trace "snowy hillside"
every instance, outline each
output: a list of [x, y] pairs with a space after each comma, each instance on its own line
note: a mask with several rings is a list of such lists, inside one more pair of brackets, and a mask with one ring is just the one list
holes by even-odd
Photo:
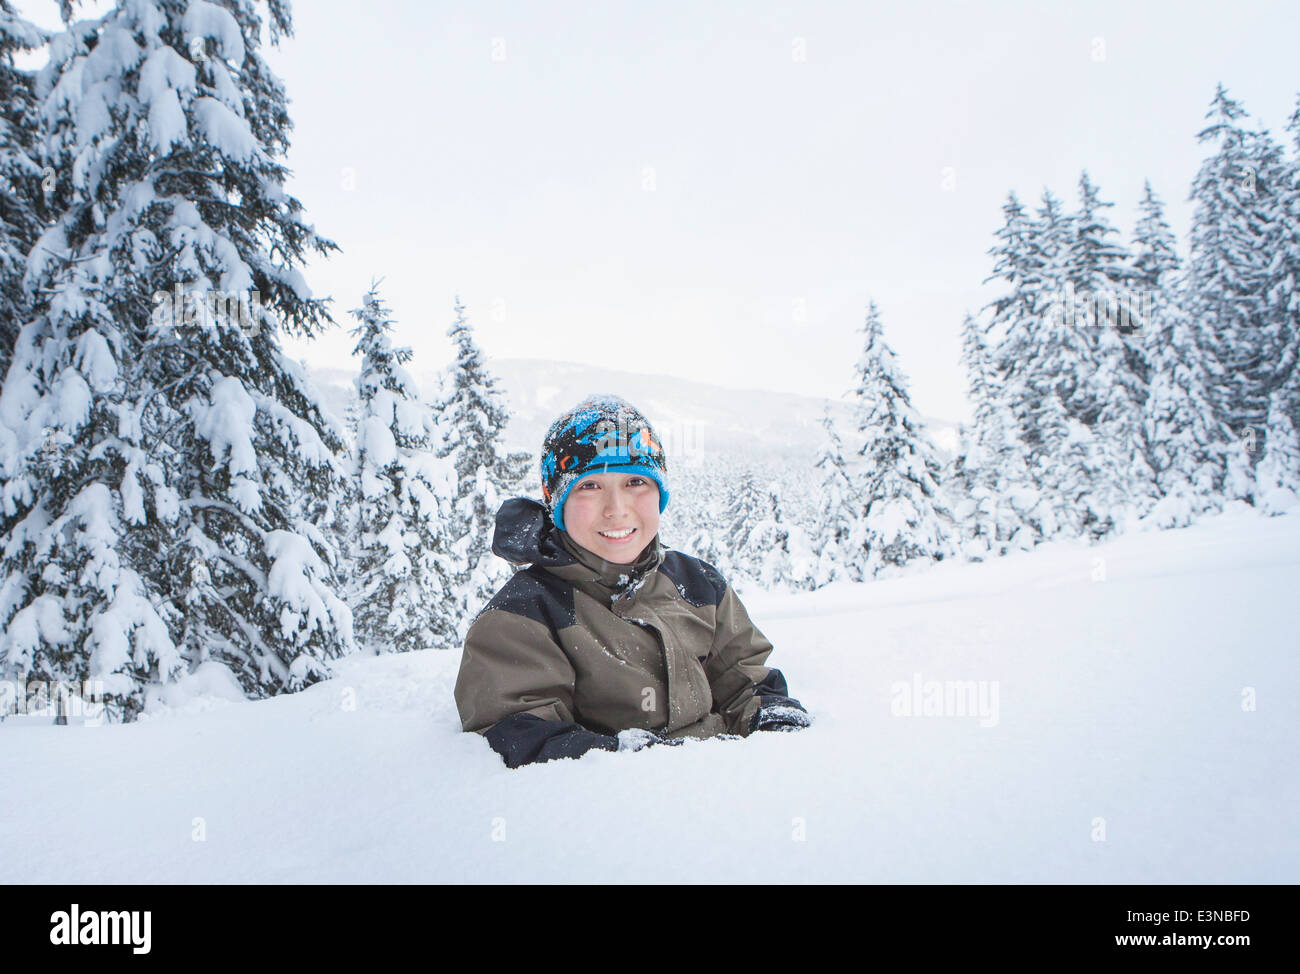
[[[1300, 668], [1295, 650], [1294, 593], [1300, 582], [1300, 513], [1269, 519], [1238, 508], [1187, 529], [1125, 536], [1099, 547], [1060, 542], [981, 564], [943, 563], [929, 570], [867, 585], [836, 584], [808, 594], [746, 593], [752, 616], [777, 647], [772, 657], [817, 721], [806, 731], [586, 757], [508, 771], [480, 737], [460, 732], [452, 697], [458, 654], [429, 651], [347, 661], [336, 678], [297, 693], [253, 703], [225, 700], [218, 669], [137, 724], [59, 728], [12, 719], [0, 725], [0, 775], [7, 801], [0, 823], [0, 883], [205, 883], [505, 881], [1216, 883], [1293, 883], [1300, 880], [1300, 841], [1294, 819], [1300, 796]], [[905, 716], [915, 692], [924, 715], [932, 681], [975, 681], [975, 713]]]
[[[513, 416], [504, 438], [509, 449], [536, 452], [548, 425], [556, 415], [593, 392], [616, 392], [645, 411], [663, 440], [669, 457], [719, 455], [766, 460], [781, 458], [811, 466], [822, 440], [821, 413], [828, 400], [838, 420], [851, 429], [851, 408], [840, 396], [851, 386], [852, 372], [846, 367], [841, 388], [828, 386], [825, 399], [759, 390], [735, 390], [669, 376], [617, 371], [569, 362], [506, 358], [486, 362], [507, 395]], [[311, 372], [331, 409], [341, 418], [353, 393], [353, 371], [313, 367]], [[947, 420], [925, 418], [932, 439], [946, 455], [956, 447], [956, 424]], [[425, 397], [431, 397], [436, 389], [437, 371], [413, 369]]]

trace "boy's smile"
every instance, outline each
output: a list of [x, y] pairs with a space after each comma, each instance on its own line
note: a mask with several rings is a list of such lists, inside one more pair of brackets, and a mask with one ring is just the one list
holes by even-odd
[[657, 534], [659, 522], [659, 489], [654, 480], [636, 473], [588, 474], [575, 484], [564, 501], [563, 520], [567, 531], [577, 544], [610, 562], [626, 565], [635, 562]]

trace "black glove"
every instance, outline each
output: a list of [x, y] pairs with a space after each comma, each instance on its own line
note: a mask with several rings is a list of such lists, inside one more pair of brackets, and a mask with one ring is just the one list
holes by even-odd
[[759, 708], [755, 714], [751, 731], [794, 731], [810, 726], [813, 721], [798, 701], [787, 697], [761, 696]]

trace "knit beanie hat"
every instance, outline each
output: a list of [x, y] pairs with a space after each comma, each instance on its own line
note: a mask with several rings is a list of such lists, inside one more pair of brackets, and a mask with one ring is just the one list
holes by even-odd
[[611, 395], [596, 395], [586, 399], [556, 419], [545, 436], [541, 456], [543, 494], [555, 525], [564, 531], [563, 510], [565, 501], [574, 484], [589, 474], [620, 473], [638, 473], [658, 483], [660, 512], [664, 511], [669, 499], [665, 455], [661, 444], [645, 416], [623, 398]]

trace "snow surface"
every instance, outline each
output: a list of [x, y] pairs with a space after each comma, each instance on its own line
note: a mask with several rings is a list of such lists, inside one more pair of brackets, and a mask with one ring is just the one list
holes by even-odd
[[[746, 607], [776, 648], [771, 658], [816, 720], [807, 730], [610, 753], [508, 770], [478, 735], [461, 733], [451, 694], [460, 654], [431, 651], [345, 660], [337, 677], [297, 694], [244, 702], [212, 666], [132, 725], [53, 727], [26, 717], [0, 723], [0, 883], [250, 883], [576, 881], [792, 882], [1289, 883], [1300, 881], [1299, 688], [1294, 594], [1300, 582], [1300, 511], [1269, 519], [1238, 508], [1185, 529], [1127, 535], [1104, 545], [1055, 544], [981, 564], [947, 564], [885, 582], [834, 584], [813, 593], [747, 593]], [[913, 681], [978, 681], [993, 712], [980, 716], [894, 716], [890, 707]]]

